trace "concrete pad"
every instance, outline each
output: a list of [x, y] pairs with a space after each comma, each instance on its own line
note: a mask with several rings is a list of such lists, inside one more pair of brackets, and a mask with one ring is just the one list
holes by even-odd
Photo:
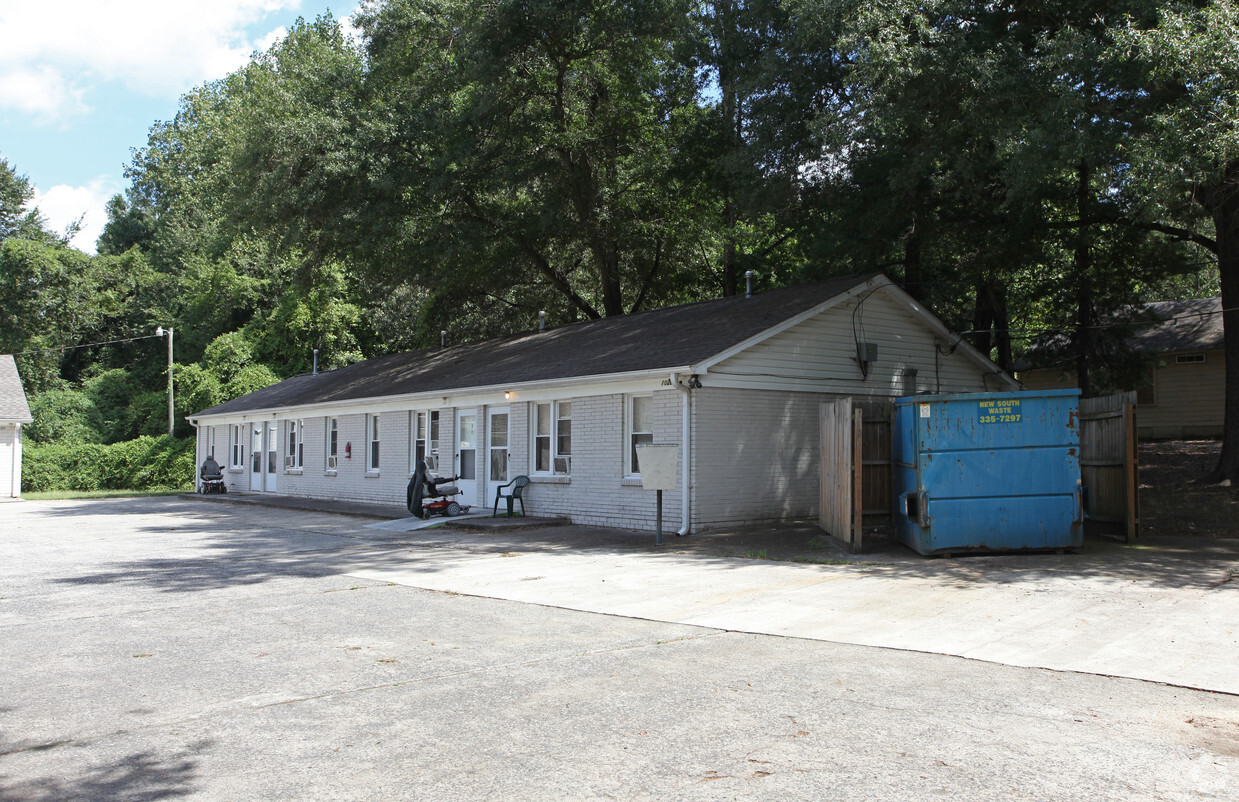
[[[482, 799], [783, 800], [1188, 800], [1232, 798], [1239, 767], [1239, 697], [1086, 674], [1045, 671], [931, 654], [724, 631], [404, 587], [343, 575], [356, 565], [387, 564], [423, 579], [466, 572], [531, 593], [594, 594], [642, 611], [633, 591], [696, 566], [707, 589], [696, 617], [730, 604], [760, 609], [768, 598], [785, 599], [836, 582], [933, 578], [947, 590], [984, 585], [1039, 588], [1038, 579], [1106, 578], [1138, 605], [1144, 588], [1211, 588], [1228, 556], [1206, 565], [1158, 549], [1143, 564], [1127, 553], [1049, 565], [1030, 560], [892, 560], [881, 566], [817, 566], [781, 580], [752, 573], [776, 566], [704, 553], [654, 553], [617, 534], [608, 546], [573, 552], [569, 532], [470, 535], [438, 529], [404, 534], [367, 529], [362, 518], [244, 505], [199, 504], [175, 498], [10, 504], [0, 521], [0, 801], [79, 799]], [[682, 604], [677, 587], [659, 587], [649, 601]], [[586, 566], [554, 557], [597, 560], [573, 590], [573, 571]], [[626, 573], [635, 563], [666, 567], [667, 574]]]
[[[605, 550], [479, 554], [457, 539], [457, 549], [378, 551], [345, 568], [353, 576], [422, 588], [703, 627], [954, 655], [1010, 665], [1111, 675], [1239, 694], [1239, 582], [1225, 580], [1239, 574], [1239, 544], [1222, 544], [1226, 559], [1198, 565], [1140, 572], [1121, 570], [1124, 554], [1108, 554], [1117, 570], [1104, 570], [1104, 557], [1039, 555], [955, 560], [910, 560], [902, 564], [816, 565], [693, 555]], [[1140, 565], [1162, 561], [1140, 552]]]

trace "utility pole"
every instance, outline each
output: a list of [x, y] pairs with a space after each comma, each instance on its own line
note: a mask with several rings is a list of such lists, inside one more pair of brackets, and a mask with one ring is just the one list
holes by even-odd
[[173, 342], [174, 330], [170, 327], [166, 330], [162, 327], [157, 327], [156, 332], [157, 336], [167, 335], [167, 385], [168, 407], [168, 435], [172, 438], [174, 430], [174, 395], [173, 372]]

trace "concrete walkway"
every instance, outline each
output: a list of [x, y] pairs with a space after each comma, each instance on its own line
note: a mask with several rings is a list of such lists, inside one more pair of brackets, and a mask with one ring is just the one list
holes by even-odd
[[1090, 541], [1081, 555], [977, 556], [952, 560], [886, 555], [867, 564], [815, 564], [608, 547], [542, 548], [536, 531], [527, 538], [453, 534], [448, 542], [427, 540], [423, 547], [374, 552], [343, 567], [350, 575], [423, 588], [599, 613], [730, 630], [953, 655], [1011, 665], [1127, 677], [1239, 695], [1239, 541], [1146, 542], [1131, 546]]
[[[813, 525], [755, 528], [675, 538], [656, 548], [651, 533], [574, 526], [519, 531], [471, 532], [440, 526], [446, 519], [397, 519], [364, 527], [389, 542], [348, 558], [343, 569], [354, 576], [427, 589], [672, 623], [952, 655], [1010, 665], [1128, 677], [1239, 695], [1239, 539], [1143, 538], [1129, 545], [1091, 537], [1080, 554], [1039, 554], [925, 558], [895, 544], [864, 555], [847, 555]], [[378, 517], [394, 515], [391, 508], [264, 496], [193, 497]], [[402, 545], [389, 545], [394, 534]]]

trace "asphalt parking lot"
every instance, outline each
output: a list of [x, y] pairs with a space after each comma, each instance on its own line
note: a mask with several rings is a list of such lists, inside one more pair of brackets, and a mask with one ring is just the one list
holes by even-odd
[[[9, 504], [0, 509], [0, 800], [109, 798], [572, 799], [906, 799], [950, 795], [968, 799], [1233, 799], [1239, 782], [1239, 697], [1155, 682], [834, 641], [737, 631], [729, 626], [654, 620], [648, 611], [606, 615], [583, 607], [630, 603], [652, 592], [631, 566], [653, 563], [652, 579], [679, 583], [662, 595], [685, 605], [692, 571], [783, 588], [782, 592], [738, 591], [709, 611], [781, 619], [825, 588], [888, 569], [869, 566], [776, 563], [693, 552], [650, 560], [640, 548], [580, 549], [520, 532], [483, 542], [468, 533], [399, 532], [348, 516], [157, 498]], [[1177, 607], [1212, 613], [1213, 598], [1236, 600], [1229, 583], [1212, 579], [1229, 558], [1224, 554], [1202, 564], [1183, 558], [1172, 582], [1151, 583], [1128, 571], [1098, 578], [1135, 606], [1157, 596], [1156, 617]], [[949, 586], [980, 570], [995, 588], [1018, 586], [1019, 566], [942, 565]], [[498, 597], [576, 592], [580, 604]], [[799, 591], [789, 593], [784, 570], [801, 570]], [[620, 590], [602, 592], [602, 578]]]

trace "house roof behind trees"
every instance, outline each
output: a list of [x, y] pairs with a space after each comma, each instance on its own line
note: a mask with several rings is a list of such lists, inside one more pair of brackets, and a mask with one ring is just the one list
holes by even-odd
[[303, 374], [195, 414], [204, 416], [256, 410], [501, 385], [685, 368], [698, 364], [825, 302], [881, 277], [880, 273], [868, 273], [757, 293], [750, 298], [737, 296], [600, 319], [474, 343], [388, 355], [319, 374]]
[[31, 414], [13, 355], [0, 355], [0, 421], [8, 423], [13, 422], [26, 424], [32, 421]]
[[1146, 309], [1164, 321], [1138, 328], [1130, 339], [1134, 349], [1155, 353], [1221, 349], [1224, 345], [1224, 335], [1221, 297], [1150, 303]]
[[[1218, 350], [1224, 348], [1224, 334], [1221, 297], [1212, 298], [1154, 302], [1128, 309], [1123, 312], [1123, 322], [1111, 330], [1119, 333], [1123, 343], [1133, 351], [1149, 354], [1158, 354], [1176, 352]], [[1070, 337], [1063, 333], [1055, 333], [1034, 343], [1015, 365], [1017, 372], [1044, 368], [1059, 367], [1068, 362], [1062, 357], [1070, 352]]]

